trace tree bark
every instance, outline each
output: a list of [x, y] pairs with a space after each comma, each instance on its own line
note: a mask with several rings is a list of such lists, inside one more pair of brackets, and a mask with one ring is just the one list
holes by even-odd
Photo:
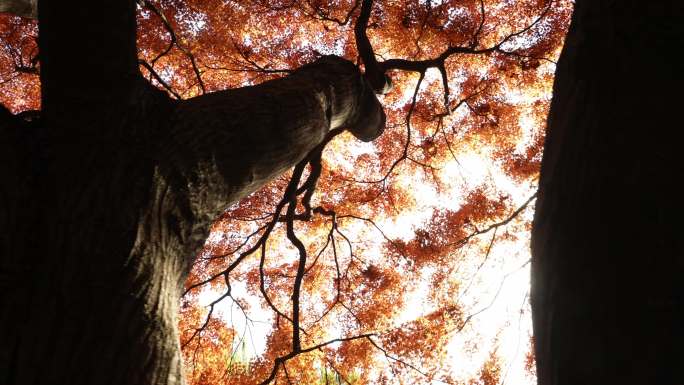
[[184, 101], [173, 101], [143, 80], [136, 67], [134, 1], [52, 3], [39, 3], [42, 98], [41, 120], [27, 124], [4, 110], [0, 111], [0, 225], [3, 231], [0, 240], [0, 384], [179, 384], [183, 382], [176, 317], [179, 297], [190, 263], [205, 240], [210, 223], [222, 210], [303, 159], [333, 127], [347, 127], [360, 138], [368, 141], [383, 132], [384, 116], [381, 106], [355, 66], [342, 58], [324, 57], [284, 78], [252, 87], [215, 93]]
[[37, 13], [37, 0], [0, 0], [0, 12], [5, 12], [28, 18], [35, 18]]
[[557, 68], [532, 236], [532, 303], [538, 383], [543, 385], [580, 384], [684, 384], [681, 366], [684, 361], [684, 242], [682, 220], [684, 213], [678, 186], [683, 167], [675, 132], [681, 126], [679, 93], [682, 88], [681, 62], [672, 55], [673, 48], [682, 46], [682, 4], [674, 1], [635, 1], [577, 0], [571, 27]]

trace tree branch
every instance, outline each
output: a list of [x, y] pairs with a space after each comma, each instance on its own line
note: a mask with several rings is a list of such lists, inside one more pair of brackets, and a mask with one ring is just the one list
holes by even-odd
[[140, 0], [142, 4], [153, 12], [154, 14], [158, 16], [171, 38], [171, 41], [167, 49], [158, 55], [152, 62], [152, 66], [162, 56], [169, 52], [172, 46], [175, 45], [189, 60], [196, 78], [202, 94], [206, 93], [206, 88], [204, 83], [195, 57], [190, 50], [181, 44], [171, 24], [161, 10], [154, 5], [150, 0]]
[[365, 67], [365, 77], [371, 85], [376, 94], [384, 94], [388, 92], [391, 86], [389, 78], [385, 75], [385, 71], [376, 60], [374, 51], [367, 35], [367, 29], [373, 3], [373, 0], [363, 0], [360, 14], [356, 22], [354, 30], [357, 49]]
[[450, 46], [439, 55], [431, 59], [418, 60], [398, 59], [388, 59], [378, 64], [382, 71], [386, 71], [394, 69], [416, 72], [424, 72], [430, 68], [439, 68], [445, 65], [445, 61], [453, 55], [461, 54], [470, 55], [487, 54], [497, 52], [506, 55], [519, 55], [514, 51], [506, 51], [501, 48], [504, 44], [521, 35], [529, 31], [541, 21], [548, 13], [554, 0], [549, 0], [545, 8], [533, 22], [520, 30], [512, 33], [506, 36], [493, 46], [485, 48], [477, 48], [478, 44], [477, 38], [481, 32], [483, 24], [485, 19], [483, 2], [481, 8], [482, 16], [480, 24], [477, 29], [469, 46], [464, 47], [460, 46]]
[[163, 80], [160, 76], [154, 69], [152, 65], [143, 60], [139, 60], [139, 64], [149, 71], [152, 77], [165, 89], [170, 93], [178, 100], [183, 99], [168, 83]]
[[519, 207], [508, 217], [503, 220], [490, 225], [486, 228], [481, 230], [477, 230], [469, 235], [454, 242], [449, 243], [449, 245], [463, 245], [473, 238], [479, 235], [487, 233], [498, 228], [498, 227], [505, 226], [518, 216], [521, 212], [525, 210], [530, 203], [537, 197], [537, 192], [536, 192], [531, 196]]

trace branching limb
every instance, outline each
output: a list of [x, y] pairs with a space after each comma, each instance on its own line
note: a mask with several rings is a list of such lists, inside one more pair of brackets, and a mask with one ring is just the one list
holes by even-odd
[[162, 11], [149, 0], [138, 0], [142, 7], [143, 6], [147, 8], [152, 12], [159, 17], [164, 27], [170, 35], [171, 41], [167, 49], [152, 60], [152, 67], [157, 60], [168, 53], [174, 45], [188, 58], [197, 79], [198, 84], [203, 95], [206, 91], [206, 88], [204, 83], [195, 57], [190, 50], [183, 45], [179, 40], [171, 24]]
[[165, 89], [170, 93], [178, 100], [183, 99], [168, 83], [164, 81], [158, 73], [154, 70], [153, 66], [144, 60], [139, 59], [139, 64], [149, 71], [151, 76]]
[[426, 377], [429, 377], [429, 375], [420, 369], [413, 365], [404, 361], [397, 357], [390, 354], [387, 350], [382, 347], [371, 338], [371, 335], [365, 338], [376, 348], [381, 351], [388, 360], [394, 361], [399, 363], [417, 372]]
[[[473, 38], [469, 46], [450, 46], [435, 58], [420, 60], [396, 59], [389, 59], [377, 64], [382, 71], [387, 71], [392, 69], [396, 69], [415, 72], [424, 72], [430, 68], [439, 68], [445, 65], [446, 60], [452, 56], [459, 54], [472, 55], [487, 54], [497, 52], [506, 55], [520, 55], [513, 51], [505, 51], [502, 46], [517, 37], [529, 31], [538, 24], [548, 13], [554, 1], [550, 0], [547, 5], [537, 18], [531, 23], [520, 30], [507, 35], [496, 44], [490, 47], [482, 48], [477, 48], [479, 43], [476, 39], [481, 32], [484, 21], [484, 12], [481, 19], [481, 23]], [[482, 13], [485, 8], [481, 5]]]
[[390, 166], [388, 170], [384, 175], [384, 176], [376, 180], [366, 181], [351, 179], [349, 180], [357, 183], [374, 184], [381, 184], [382, 188], [375, 197], [370, 199], [374, 199], [381, 194], [385, 187], [389, 177], [394, 171], [397, 166], [403, 161], [407, 159], [409, 155], [408, 152], [411, 140], [411, 120], [415, 107], [419, 90], [426, 73], [421, 70], [419, 78], [416, 84], [409, 109], [405, 119], [406, 134], [404, 143], [402, 153]]
[[281, 365], [284, 365], [286, 362], [300, 354], [307, 353], [315, 350], [319, 350], [324, 347], [331, 344], [335, 343], [351, 341], [361, 339], [368, 339], [375, 334], [363, 334], [354, 336], [332, 339], [322, 343], [295, 351], [289, 353], [283, 356], [276, 358], [274, 366], [269, 376], [259, 384], [263, 385], [267, 385], [274, 380]]
[[463, 322], [459, 326], [455, 331], [457, 333], [461, 332], [465, 327], [473, 318], [491, 308], [497, 299], [502, 289], [504, 284], [508, 277], [515, 273], [529, 264], [530, 264], [531, 260], [529, 259], [514, 270], [507, 273], [503, 276], [500, 282], [496, 292], [492, 298], [489, 304], [488, 304], [479, 310], [474, 312], [467, 316]]
[[209, 311], [205, 319], [205, 322], [198, 328], [196, 328], [191, 337], [182, 344], [181, 345], [181, 349], [183, 349], [199, 335], [203, 331], [207, 328], [212, 316], [216, 305], [224, 299], [230, 296], [231, 294], [230, 286], [228, 286], [226, 292], [216, 299], [209, 304]]
[[490, 225], [484, 229], [477, 229], [472, 233], [467, 236], [449, 244], [450, 245], [454, 245], [461, 246], [465, 244], [475, 237], [489, 232], [496, 229], [509, 223], [528, 207], [528, 206], [537, 196], [537, 192], [536, 192], [531, 196], [519, 207], [508, 217], [503, 220]]
[[314, 11], [310, 16], [324, 21], [334, 22], [340, 26], [344, 26], [348, 24], [353, 14], [356, 10], [360, 4], [360, 0], [355, 0], [352, 8], [348, 11], [343, 19], [339, 19], [331, 16], [330, 13], [323, 10], [320, 6], [316, 4], [312, 4], [310, 0], [305, 1], [310, 8]]
[[294, 353], [301, 349], [300, 334], [299, 330], [300, 322], [300, 296], [301, 288], [306, 266], [307, 254], [305, 246], [297, 237], [294, 231], [294, 217], [296, 205], [296, 198], [293, 197], [289, 204], [286, 215], [287, 221], [286, 230], [288, 239], [296, 248], [299, 254], [299, 258], [297, 272], [294, 283], [292, 295], [292, 316], [293, 330], [292, 349]]
[[244, 68], [238, 71], [249, 71], [251, 68], [251, 71], [265, 74], [284, 73], [291, 73], [295, 71], [291, 69], [274, 69], [263, 66], [259, 64], [251, 58], [248, 52], [242, 47], [235, 40], [231, 38], [233, 46], [240, 56], [247, 64], [241, 63]]
[[470, 46], [471, 48], [475, 48], [477, 45], [480, 39], [480, 34], [482, 31], [484, 25], [485, 19], [485, 14], [484, 1], [480, 0], [480, 11], [481, 17], [480, 22], [477, 29], [473, 35]]
[[375, 57], [375, 54], [367, 35], [367, 30], [373, 3], [373, 0], [363, 0], [361, 7], [361, 11], [356, 23], [354, 30], [357, 49], [365, 67], [365, 76], [371, 85], [376, 94], [383, 94], [389, 92], [391, 85], [389, 78], [385, 74], [385, 69], [380, 66]]

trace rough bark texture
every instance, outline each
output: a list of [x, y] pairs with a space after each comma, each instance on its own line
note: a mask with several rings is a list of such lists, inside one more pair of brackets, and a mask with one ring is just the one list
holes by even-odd
[[136, 69], [134, 1], [80, 2], [61, 3], [53, 1], [39, 3], [42, 98], [41, 121], [27, 123], [1, 109], [0, 114], [0, 302], [0, 384], [181, 384], [182, 378], [176, 317], [178, 300], [190, 262], [205, 239], [210, 222], [229, 205], [297, 163], [335, 126], [347, 127], [360, 138], [368, 141], [383, 132], [384, 114], [371, 89], [353, 64], [337, 57], [325, 57], [284, 78], [253, 87], [216, 93], [177, 103], [145, 82]]
[[680, 58], [672, 53], [682, 45], [682, 4], [674, 1], [637, 1], [577, 0], [574, 17], [557, 70], [533, 230], [532, 303], [536, 348], [538, 383], [543, 385], [614, 384], [684, 384], [684, 330], [684, 232], [680, 185], [683, 166], [679, 141], [682, 79]]
[[36, 16], [37, 0], [0, 0], [0, 12], [6, 12], [20, 16], [30, 18], [35, 18]]

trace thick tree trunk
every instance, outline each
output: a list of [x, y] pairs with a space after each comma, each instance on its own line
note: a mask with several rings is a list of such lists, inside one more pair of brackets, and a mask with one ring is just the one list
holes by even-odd
[[224, 208], [300, 161], [334, 126], [348, 127], [361, 139], [371, 139], [381, 133], [385, 118], [377, 100], [353, 63], [334, 57], [326, 57], [304, 67], [288, 77], [253, 87], [216, 93], [176, 103], [140, 79], [135, 54], [134, 5], [133, 1], [60, 3], [52, 1], [39, 4], [42, 98], [42, 119], [36, 124], [25, 124], [4, 110], [0, 112], [0, 225], [3, 231], [0, 240], [0, 384], [182, 384], [182, 375], [176, 318], [179, 297], [189, 264], [204, 241], [210, 223]]
[[577, 0], [573, 20], [557, 70], [533, 230], [532, 251], [532, 303], [536, 350], [538, 383], [543, 385], [616, 384], [684, 384], [684, 302], [684, 213], [679, 186], [683, 168], [677, 135], [682, 125], [679, 114], [682, 84], [681, 62], [671, 53], [682, 46], [682, 4], [675, 1], [637, 1]]

